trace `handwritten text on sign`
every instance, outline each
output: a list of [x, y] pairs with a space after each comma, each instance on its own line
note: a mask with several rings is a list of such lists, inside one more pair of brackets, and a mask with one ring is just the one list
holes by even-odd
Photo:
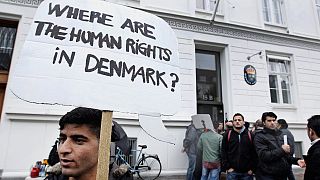
[[39, 103], [58, 104], [90, 107], [109, 110], [136, 113], [156, 112], [163, 114], [174, 114], [179, 109], [180, 93], [178, 51], [176, 38], [172, 29], [161, 19], [151, 14], [133, 9], [102, 1], [83, 0], [77, 1], [51, 0], [42, 2], [38, 9], [33, 21], [32, 25], [15, 70], [11, 88], [13, 93], [22, 99]]

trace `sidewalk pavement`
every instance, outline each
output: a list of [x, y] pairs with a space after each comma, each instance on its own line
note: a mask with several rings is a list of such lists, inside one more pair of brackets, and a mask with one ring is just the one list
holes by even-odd
[[[169, 180], [167, 179], [172, 180], [186, 180], [186, 176], [182, 175], [167, 175], [169, 176], [161, 175], [163, 176], [159, 175], [161, 176], [156, 180]], [[304, 172], [305, 169], [304, 168], [294, 167], [293, 168], [293, 172], [295, 176], [296, 180], [303, 180]]]

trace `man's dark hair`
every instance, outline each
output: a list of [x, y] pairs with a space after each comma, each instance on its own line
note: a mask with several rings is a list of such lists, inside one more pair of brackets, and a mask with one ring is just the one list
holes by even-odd
[[100, 110], [90, 108], [78, 107], [69, 112], [63, 116], [61, 118], [59, 122], [60, 130], [63, 130], [65, 126], [65, 125], [69, 124], [88, 125], [92, 132], [96, 135], [99, 140], [100, 136], [100, 129], [101, 125], [102, 111]]
[[278, 121], [277, 121], [280, 126], [280, 129], [287, 129], [288, 128], [288, 124], [287, 124], [286, 120], [282, 119], [278, 119]]
[[243, 115], [239, 113], [236, 113], [235, 115], [234, 113], [233, 120], [235, 116], [241, 116], [243, 121], [245, 120]]
[[258, 119], [257, 121], [256, 119], [255, 128], [262, 127], [263, 127], [263, 124], [261, 119]]
[[245, 122], [244, 126], [245, 126], [246, 129], [249, 129], [250, 125], [250, 123], [249, 122]]
[[276, 119], [277, 119], [277, 117], [275, 113], [271, 112], [264, 112], [262, 115], [262, 119], [261, 117], [262, 122], [265, 122], [267, 116], [272, 117]]
[[307, 127], [311, 129], [316, 133], [317, 137], [320, 137], [320, 115], [314, 115], [306, 121], [308, 121]]
[[215, 120], [211, 123], [213, 123], [213, 127], [216, 131], [217, 130], [219, 125], [219, 121]]

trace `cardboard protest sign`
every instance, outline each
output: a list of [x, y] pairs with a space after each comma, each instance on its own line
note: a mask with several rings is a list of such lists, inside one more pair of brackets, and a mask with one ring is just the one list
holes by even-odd
[[102, 1], [76, 0], [45, 0], [39, 7], [36, 13], [21, 53], [19, 61], [15, 65], [15, 70], [11, 80], [10, 89], [19, 98], [29, 102], [48, 104], [56, 104], [88, 107], [106, 110], [136, 113], [155, 112], [167, 115], [171, 115], [177, 112], [180, 105], [180, 79], [177, 40], [173, 31], [165, 21], [149, 13]]

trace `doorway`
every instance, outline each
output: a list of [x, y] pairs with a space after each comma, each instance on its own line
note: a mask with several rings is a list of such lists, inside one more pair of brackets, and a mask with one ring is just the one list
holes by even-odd
[[196, 81], [197, 103], [197, 114], [210, 114], [212, 121], [216, 120], [222, 122], [224, 118], [223, 103], [222, 104], [221, 81], [220, 54], [219, 52], [204, 50], [196, 49]]

